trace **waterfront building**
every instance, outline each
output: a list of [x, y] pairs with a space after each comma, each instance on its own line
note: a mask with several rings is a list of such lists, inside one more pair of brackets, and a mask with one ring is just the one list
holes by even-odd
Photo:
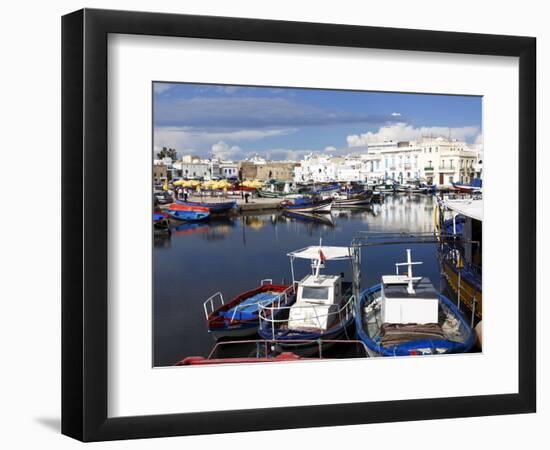
[[239, 163], [231, 161], [219, 161], [219, 168], [220, 176], [225, 179], [232, 178], [239, 178]]
[[185, 155], [178, 161], [173, 164], [177, 173], [177, 177], [181, 177], [187, 179], [202, 179], [207, 180], [215, 178], [220, 178], [220, 164], [218, 160], [212, 159], [201, 159], [200, 157], [193, 155]]
[[167, 166], [161, 163], [156, 163], [154, 164], [153, 165], [153, 180], [155, 185], [161, 184], [165, 182], [166, 181], [168, 177], [168, 173]]
[[292, 181], [294, 178], [294, 171], [299, 163], [292, 161], [268, 161], [262, 158], [256, 157], [250, 160], [241, 161], [239, 171], [241, 180], [256, 180], [265, 181], [273, 179], [284, 181]]
[[463, 141], [441, 137], [424, 137], [417, 141], [401, 141], [397, 142], [391, 141], [379, 143], [369, 144], [367, 155], [378, 159], [382, 166], [383, 171], [379, 170], [373, 177], [382, 177], [386, 179], [391, 179], [401, 183], [418, 180], [437, 185], [450, 185], [454, 182], [470, 183], [476, 174], [477, 151]]

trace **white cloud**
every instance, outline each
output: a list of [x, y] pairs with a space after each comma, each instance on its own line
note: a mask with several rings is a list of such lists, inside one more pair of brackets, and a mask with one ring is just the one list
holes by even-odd
[[229, 146], [225, 141], [220, 141], [214, 144], [213, 144], [211, 148], [213, 157], [220, 159], [230, 159], [241, 154], [242, 152], [241, 148], [237, 146]]
[[377, 132], [369, 132], [358, 135], [347, 135], [347, 141], [348, 147], [356, 147], [365, 146], [372, 143], [387, 141], [396, 141], [417, 140], [424, 136], [435, 136], [433, 137], [443, 136], [447, 137], [450, 134], [452, 138], [461, 140], [470, 141], [480, 133], [479, 127], [473, 126], [451, 128], [447, 127], [421, 127], [417, 128], [406, 123], [397, 123], [395, 124], [381, 127]]
[[154, 83], [154, 91], [156, 94], [160, 94], [169, 90], [172, 86], [171, 84], [163, 83]]
[[400, 117], [401, 115], [401, 113], [397, 112], [393, 112], [392, 111], [391, 116], [396, 117]]
[[201, 149], [209, 148], [213, 145], [221, 141], [228, 142], [252, 142], [271, 137], [286, 135], [296, 131], [292, 129], [247, 129], [224, 131], [214, 131], [196, 130], [191, 128], [181, 127], [155, 127], [154, 132], [154, 144], [159, 147], [168, 146], [166, 147], [176, 148], [179, 153], [182, 149], [203, 148]]
[[333, 152], [337, 151], [336, 147], [332, 146], [327, 146], [326, 148], [325, 146], [325, 151], [328, 152]]

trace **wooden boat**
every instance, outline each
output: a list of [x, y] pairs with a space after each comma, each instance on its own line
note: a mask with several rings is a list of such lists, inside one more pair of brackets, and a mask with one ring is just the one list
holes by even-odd
[[203, 207], [208, 209], [211, 214], [217, 214], [226, 213], [237, 207], [235, 201], [219, 202], [214, 203], [202, 202], [192, 202], [188, 201], [176, 200], [177, 204], [189, 206], [194, 207]]
[[352, 294], [352, 283], [343, 281], [343, 275], [321, 275], [320, 270], [328, 260], [342, 260], [351, 259], [352, 249], [345, 247], [332, 247], [319, 245], [305, 248], [288, 254], [291, 262], [291, 273], [294, 274], [294, 267], [293, 263], [296, 258], [312, 260], [312, 273], [296, 283], [293, 276], [293, 283], [295, 294], [284, 303], [273, 303], [269, 305], [259, 304], [259, 317], [260, 325], [257, 333], [265, 340], [277, 340], [282, 349], [303, 355], [315, 354], [317, 350], [315, 342], [325, 340], [335, 340], [344, 337], [349, 339], [353, 335], [354, 311], [354, 298]]
[[198, 206], [193, 206], [183, 205], [176, 203], [172, 203], [165, 212], [169, 215], [171, 219], [182, 221], [202, 221], [208, 219], [210, 215], [209, 209], [204, 207]]
[[476, 193], [482, 193], [482, 180], [478, 178], [474, 178], [470, 184], [454, 182], [452, 185], [454, 189], [459, 191], [460, 192], [473, 194]]
[[292, 286], [286, 285], [274, 285], [271, 279], [266, 279], [261, 281], [260, 286], [240, 294], [225, 304], [223, 296], [219, 291], [204, 301], [203, 305], [209, 333], [216, 339], [224, 337], [239, 337], [255, 335], [258, 327], [258, 314], [259, 304], [263, 304], [270, 305], [274, 302], [284, 303], [293, 292]]
[[164, 213], [153, 213], [153, 228], [154, 236], [170, 236], [171, 232], [170, 227], [168, 216]]
[[[474, 345], [476, 338], [475, 333], [455, 304], [449, 299], [436, 291], [430, 280], [424, 277], [413, 277], [412, 266], [422, 262], [411, 262], [411, 250], [407, 249], [407, 262], [396, 264], [396, 275], [383, 275], [381, 283], [362, 291], [355, 316], [357, 335], [365, 343], [371, 356], [392, 356], [431, 355], [468, 352]], [[407, 266], [407, 274], [399, 274], [399, 266]]]
[[350, 192], [352, 193], [336, 194], [333, 198], [333, 208], [363, 207], [367, 206], [371, 203], [372, 197], [372, 191], [361, 191], [356, 193]]
[[287, 210], [293, 212], [305, 212], [326, 213], [330, 213], [332, 206], [332, 198], [321, 200], [314, 197], [301, 197], [291, 200], [284, 200], [280, 205], [282, 209]]
[[[202, 365], [248, 363], [271, 362], [290, 362], [300, 360], [323, 359], [331, 359], [337, 357], [353, 358], [354, 357], [368, 357], [367, 348], [361, 341], [357, 340], [306, 341], [303, 342], [318, 346], [318, 351], [315, 357], [306, 357], [280, 348], [279, 341], [253, 340], [240, 340], [238, 341], [223, 341], [217, 342], [207, 357], [197, 356], [193, 356], [187, 357], [177, 362], [174, 366]], [[330, 344], [332, 347], [337, 346], [345, 351], [340, 351], [338, 356], [333, 356], [333, 352], [326, 352], [325, 350]]]

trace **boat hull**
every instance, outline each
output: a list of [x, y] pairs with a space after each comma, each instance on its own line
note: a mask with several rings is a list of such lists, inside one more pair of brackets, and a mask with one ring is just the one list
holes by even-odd
[[166, 212], [173, 220], [186, 222], [187, 221], [191, 222], [204, 221], [208, 219], [210, 215], [210, 213], [206, 211], [194, 211], [172, 210], [167, 210]]
[[191, 207], [200, 207], [207, 208], [211, 214], [218, 214], [230, 212], [232, 210], [236, 207], [236, 202], [234, 201], [214, 203], [198, 202], [187, 202], [180, 200], [176, 200], [176, 204], [185, 205]]
[[332, 199], [311, 203], [297, 204], [290, 202], [284, 202], [280, 205], [284, 210], [292, 212], [307, 212], [326, 213], [330, 213], [332, 206]]

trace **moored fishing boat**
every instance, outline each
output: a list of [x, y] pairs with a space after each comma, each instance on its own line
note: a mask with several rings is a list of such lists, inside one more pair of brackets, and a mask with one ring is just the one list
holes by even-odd
[[171, 233], [168, 217], [165, 213], [156, 212], [158, 213], [153, 213], [153, 230], [155, 236], [169, 236]]
[[[367, 349], [363, 342], [356, 340], [304, 341], [305, 344], [317, 345], [318, 350], [314, 357], [305, 357], [295, 353], [281, 349], [278, 341], [256, 340], [241, 340], [237, 341], [223, 341], [217, 342], [207, 357], [197, 356], [189, 356], [177, 362], [174, 366], [202, 365], [268, 362], [290, 362], [300, 360], [368, 357]], [[338, 353], [333, 352], [338, 347]]]
[[192, 207], [203, 207], [208, 209], [211, 214], [217, 214], [226, 213], [237, 207], [235, 201], [220, 202], [193, 202], [180, 200], [176, 200], [176, 204], [184, 205]]
[[164, 211], [169, 215], [171, 219], [182, 221], [202, 221], [208, 219], [210, 215], [209, 209], [204, 207], [198, 206], [194, 206], [182, 205], [177, 203], [173, 203]]
[[[474, 344], [476, 339], [475, 333], [455, 304], [442, 294], [437, 292], [429, 279], [425, 277], [413, 277], [412, 266], [423, 263], [411, 261], [411, 251], [407, 248], [407, 263], [396, 263], [396, 275], [383, 275], [381, 283], [371, 287], [361, 293], [355, 316], [357, 335], [368, 347], [371, 356], [392, 356], [431, 355], [468, 352]], [[407, 266], [407, 274], [399, 274], [399, 266]]]
[[294, 212], [305, 212], [326, 213], [330, 213], [332, 206], [333, 199], [329, 198], [324, 200], [319, 199], [315, 197], [300, 197], [290, 200], [286, 200], [282, 201], [280, 205], [283, 210]]
[[474, 178], [470, 184], [462, 183], [458, 183], [456, 182], [452, 183], [453, 188], [459, 191], [459, 192], [468, 193], [482, 193], [482, 180], [478, 178]]
[[293, 294], [293, 286], [281, 284], [280, 285], [274, 284], [271, 279], [266, 279], [261, 281], [259, 286], [251, 290], [242, 293], [225, 303], [223, 296], [219, 291], [203, 302], [203, 306], [208, 328], [208, 332], [212, 334], [215, 339], [226, 337], [236, 337], [251, 336], [256, 334], [258, 326], [258, 310], [260, 304], [270, 305], [276, 302], [283, 305]]
[[336, 208], [359, 207], [363, 207], [367, 206], [371, 203], [372, 197], [372, 191], [362, 191], [358, 192], [349, 192], [336, 194], [333, 198], [333, 207]]
[[[280, 348], [304, 355], [314, 354], [318, 351], [314, 342], [339, 339], [344, 337], [349, 339], [353, 334], [354, 312], [354, 297], [352, 293], [352, 283], [343, 281], [343, 274], [334, 275], [320, 274], [320, 269], [324, 267], [326, 261], [351, 260], [355, 249], [345, 247], [319, 246], [309, 247], [289, 253], [295, 295], [284, 303], [273, 303], [269, 305], [259, 304], [259, 317], [260, 325], [257, 333], [265, 340], [278, 340]], [[294, 263], [295, 258], [311, 260], [312, 273], [299, 281], [294, 280]]]

